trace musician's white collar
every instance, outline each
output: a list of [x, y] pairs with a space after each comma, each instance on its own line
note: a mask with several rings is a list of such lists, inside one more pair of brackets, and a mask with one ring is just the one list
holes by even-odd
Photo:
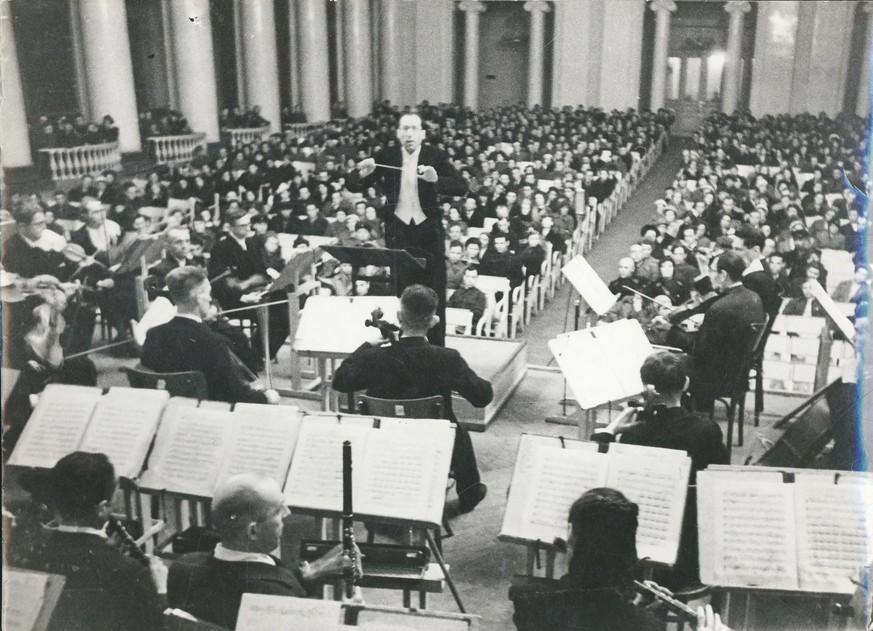
[[198, 323], [202, 323], [203, 322], [202, 318], [194, 314], [189, 313], [177, 312], [175, 317], [180, 317], [189, 319], [194, 321]]
[[108, 536], [105, 530], [89, 527], [73, 526], [60, 524], [62, 525], [52, 526], [51, 529], [60, 532], [80, 534], [87, 534], [97, 536], [103, 539], [108, 539]]
[[247, 562], [262, 563], [275, 566], [276, 562], [270, 555], [262, 553], [240, 551], [229, 549], [218, 543], [214, 550], [214, 559], [229, 562]]

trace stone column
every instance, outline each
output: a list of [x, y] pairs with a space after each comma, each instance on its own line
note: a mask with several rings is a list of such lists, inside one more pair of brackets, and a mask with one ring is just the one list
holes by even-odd
[[301, 104], [300, 75], [300, 59], [298, 49], [298, 27], [297, 4], [296, 0], [286, 0], [288, 9], [289, 52], [290, 84], [290, 100], [292, 108]]
[[282, 131], [278, 67], [274, 10], [274, 0], [248, 0], [239, 3], [240, 34], [242, 39], [242, 55], [243, 65], [242, 72], [245, 76], [246, 107], [260, 106], [261, 116], [270, 122], [272, 132]]
[[0, 86], [2, 86], [2, 99], [0, 99], [0, 128], [2, 132], [0, 139], [4, 167], [23, 167], [32, 165], [25, 106], [13, 32], [12, 16], [9, 0], [1, 0], [0, 5]]
[[726, 54], [724, 70], [724, 90], [722, 96], [722, 112], [731, 113], [737, 108], [739, 102], [740, 82], [740, 72], [742, 56], [742, 46], [744, 19], [745, 14], [751, 10], [751, 3], [745, 0], [731, 0], [723, 7], [729, 15], [729, 23]]
[[338, 2], [334, 4], [334, 31], [333, 33], [336, 57], [336, 76], [337, 80], [336, 87], [336, 101], [345, 104], [346, 100], [346, 90], [345, 79], [346, 75], [345, 66], [345, 45], [344, 24], [345, 2]]
[[381, 0], [381, 32], [382, 42], [381, 47], [382, 57], [381, 61], [382, 69], [382, 98], [388, 100], [394, 105], [400, 104], [401, 98], [401, 64], [399, 47], [400, 41], [400, 35], [398, 25], [399, 0]]
[[79, 0], [79, 24], [81, 29], [83, 56], [91, 118], [100, 121], [104, 115], [111, 115], [119, 129], [119, 147], [122, 152], [139, 152], [141, 148], [138, 116], [128, 35], [126, 9], [124, 0]]
[[863, 62], [860, 72], [858, 93], [856, 104], [856, 113], [865, 118], [869, 116], [871, 109], [871, 65], [873, 65], [873, 2], [862, 2], [862, 9], [866, 18], [866, 32], [863, 40], [866, 44], [866, 50], [863, 58]]
[[207, 142], [219, 142], [218, 104], [210, 10], [210, 0], [174, 0], [167, 2], [169, 31], [164, 35], [171, 40], [172, 58], [176, 83], [175, 87], [180, 111], [187, 119], [192, 131], [206, 133]]
[[326, 121], [330, 119], [330, 105], [328, 55], [328, 36], [326, 6], [323, 0], [298, 0], [298, 24], [301, 83], [301, 92], [304, 112], [309, 122]]
[[530, 0], [524, 4], [524, 9], [531, 13], [529, 49], [528, 105], [532, 107], [543, 102], [543, 57], [545, 21], [544, 16], [550, 9], [545, 0]]
[[372, 91], [369, 0], [345, 0], [344, 4], [346, 104], [349, 117], [357, 118], [371, 114], [373, 102]]
[[664, 106], [665, 100], [668, 50], [671, 13], [675, 11], [678, 5], [672, 0], [652, 0], [650, 7], [655, 12], [656, 18], [651, 93], [651, 101], [650, 108], [653, 112]]
[[462, 0], [457, 7], [465, 13], [465, 49], [463, 105], [476, 111], [478, 105], [479, 55], [479, 14], [486, 10], [485, 3], [478, 0]]

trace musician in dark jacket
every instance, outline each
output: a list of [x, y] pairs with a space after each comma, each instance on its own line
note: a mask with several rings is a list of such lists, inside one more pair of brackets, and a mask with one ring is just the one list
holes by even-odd
[[[152, 558], [148, 566], [124, 555], [108, 543], [105, 529], [116, 484], [115, 470], [106, 455], [97, 453], [75, 452], [62, 458], [51, 471], [49, 479], [49, 492], [58, 525], [28, 539], [26, 549], [10, 551], [9, 560], [12, 567], [63, 575], [66, 580], [48, 629], [52, 631], [89, 631], [97, 629], [113, 629], [129, 631], [159, 631], [163, 629], [162, 607], [158, 593], [165, 592], [166, 570], [159, 560]], [[18, 544], [13, 536], [13, 549]]]
[[509, 591], [509, 598], [513, 601], [515, 612], [513, 618], [517, 631], [662, 631], [666, 626], [649, 611], [635, 606], [633, 581], [639, 573], [636, 543], [639, 508], [616, 489], [597, 488], [586, 492], [572, 505], [569, 515], [571, 530], [568, 546], [571, 551], [568, 573], [559, 580], [516, 577]]
[[[261, 299], [251, 297], [253, 292], [265, 288], [269, 281], [261, 252], [263, 242], [249, 235], [251, 231], [251, 217], [242, 210], [228, 213], [226, 220], [230, 228], [229, 233], [219, 239], [213, 247], [208, 267], [209, 278], [213, 279], [216, 300], [224, 310], [256, 305]], [[290, 326], [287, 306], [279, 304], [268, 307], [269, 337], [269, 357], [273, 360], [289, 335]], [[268, 293], [264, 298], [271, 302], [285, 298], [283, 291]], [[257, 318], [255, 308], [240, 315], [253, 319]], [[253, 337], [253, 346], [260, 349], [260, 335]]]
[[654, 353], [645, 360], [640, 370], [641, 381], [646, 385], [643, 408], [628, 407], [606, 429], [595, 431], [591, 438], [597, 442], [608, 443], [617, 440], [623, 443], [685, 451], [692, 459], [692, 468], [678, 555], [673, 570], [656, 580], [667, 587], [674, 589], [699, 583], [699, 572], [696, 503], [694, 493], [697, 472], [713, 464], [729, 464], [728, 451], [724, 444], [721, 430], [715, 421], [699, 417], [681, 407], [682, 397], [689, 384], [686, 356], [663, 351]]
[[142, 351], [141, 361], [146, 368], [158, 372], [200, 371], [206, 376], [208, 399], [231, 402], [278, 403], [278, 394], [272, 390], [262, 391], [252, 386], [240, 364], [240, 360], [234, 358], [227, 339], [212, 331], [202, 320], [209, 315], [211, 306], [211, 287], [203, 269], [191, 266], [185, 266], [169, 272], [166, 279], [170, 296], [177, 308], [177, 315], [171, 322], [149, 329]]
[[275, 480], [244, 474], [229, 479], [216, 490], [211, 505], [212, 524], [222, 540], [212, 552], [199, 552], [183, 555], [172, 564], [169, 572], [167, 593], [170, 606], [181, 609], [202, 620], [230, 629], [235, 628], [243, 593], [301, 597], [316, 596], [316, 589], [323, 577], [339, 575], [352, 561], [343, 555], [342, 546], [337, 546], [315, 562], [290, 567], [270, 554], [281, 542], [284, 520], [289, 514], [282, 492]]
[[743, 286], [742, 279], [745, 263], [738, 253], [727, 251], [718, 258], [716, 283], [722, 287], [722, 296], [713, 302], [709, 308], [696, 339], [692, 360], [690, 392], [696, 409], [703, 411], [710, 410], [715, 398], [721, 396], [737, 382], [754, 335], [751, 325], [765, 322], [765, 315], [761, 300], [757, 293]]
[[[403, 291], [398, 317], [402, 332], [400, 339], [388, 346], [366, 343], [344, 360], [334, 375], [333, 387], [340, 392], [366, 391], [367, 395], [388, 399], [410, 399], [441, 395], [444, 399], [444, 417], [457, 423], [452, 407], [452, 392], [456, 392], [477, 407], [483, 407], [492, 401], [493, 391], [490, 383], [476, 375], [457, 350], [430, 345], [426, 337], [427, 331], [436, 324], [437, 296], [433, 289], [419, 285], [412, 285]], [[452, 461], [457, 486], [460, 512], [470, 512], [485, 496], [487, 488], [481, 481], [469, 433], [459, 424], [456, 430]]]
[[346, 178], [346, 187], [353, 192], [365, 191], [375, 185], [386, 198], [386, 203], [378, 212], [385, 225], [385, 244], [388, 249], [405, 249], [413, 256], [427, 259], [425, 270], [399, 270], [398, 290], [418, 282], [434, 289], [439, 297], [437, 313], [440, 322], [427, 334], [430, 341], [440, 346], [444, 345], [445, 327], [446, 274], [445, 265], [445, 240], [438, 194], [460, 196], [468, 192], [466, 183], [453, 167], [446, 154], [431, 145], [422, 145], [425, 135], [420, 116], [406, 113], [399, 121], [397, 135], [400, 145], [384, 149], [373, 158], [367, 158], [358, 164], [358, 172], [352, 172]]

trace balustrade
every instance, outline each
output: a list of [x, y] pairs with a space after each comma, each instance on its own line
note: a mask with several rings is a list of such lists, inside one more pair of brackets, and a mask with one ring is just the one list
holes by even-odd
[[258, 128], [227, 128], [222, 130], [222, 134], [227, 138], [231, 146], [236, 146], [248, 144], [255, 142], [260, 142], [268, 137], [270, 133], [270, 125]]
[[80, 178], [85, 175], [91, 175], [100, 173], [106, 170], [121, 171], [121, 155], [118, 141], [109, 143], [62, 148], [51, 148], [41, 149], [40, 153], [46, 156], [47, 166], [53, 181], [60, 181]]
[[159, 164], [174, 164], [190, 161], [198, 148], [206, 149], [206, 133], [193, 133], [192, 134], [148, 137], [147, 141], [149, 146], [149, 155], [155, 159]]

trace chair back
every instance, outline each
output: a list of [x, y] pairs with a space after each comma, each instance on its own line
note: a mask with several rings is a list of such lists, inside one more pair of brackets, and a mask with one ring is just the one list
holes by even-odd
[[472, 334], [472, 328], [473, 312], [467, 309], [446, 307], [446, 325], [447, 333], [457, 333], [463, 335], [468, 335]]
[[131, 387], [135, 388], [165, 390], [173, 397], [185, 397], [199, 399], [207, 399], [207, 382], [204, 374], [199, 371], [190, 371], [174, 373], [157, 373], [139, 365], [132, 368], [123, 368]]
[[439, 395], [415, 399], [383, 399], [359, 394], [357, 405], [359, 414], [386, 417], [422, 418], [427, 419], [443, 419], [443, 397]]

